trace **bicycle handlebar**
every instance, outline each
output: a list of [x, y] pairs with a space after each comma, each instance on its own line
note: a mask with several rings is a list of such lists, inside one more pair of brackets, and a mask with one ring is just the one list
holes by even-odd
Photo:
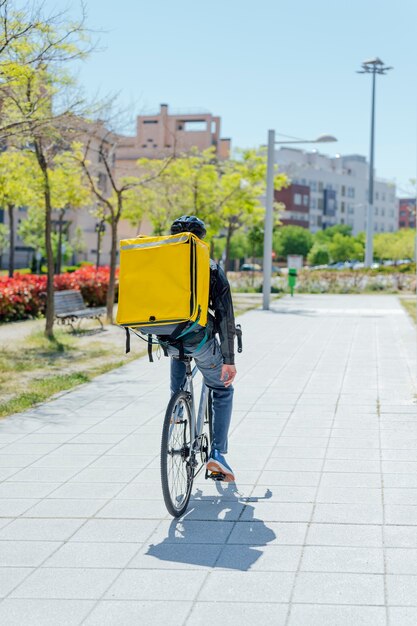
[[237, 324], [235, 328], [237, 339], [238, 348], [237, 349], [238, 353], [242, 353], [243, 348], [242, 341], [242, 332], [241, 325], [239, 324]]

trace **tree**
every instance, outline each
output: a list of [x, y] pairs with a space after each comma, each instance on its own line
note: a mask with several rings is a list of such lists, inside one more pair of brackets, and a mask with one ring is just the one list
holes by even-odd
[[330, 254], [327, 245], [319, 242], [315, 242], [309, 252], [307, 258], [309, 265], [315, 266], [316, 265], [327, 265], [330, 261]]
[[[149, 216], [156, 235], [168, 232], [171, 222], [181, 214], [196, 214], [207, 223], [207, 240], [212, 242], [212, 255], [214, 251], [213, 237], [221, 233], [225, 236], [225, 270], [231, 257], [232, 238], [237, 231], [260, 223], [264, 212], [260, 199], [265, 192], [266, 166], [266, 156], [253, 150], [242, 151], [239, 159], [227, 161], [218, 161], [212, 148], [200, 153], [196, 151], [173, 159], [158, 178], [154, 176], [151, 182], [140, 192], [141, 196], [138, 200], [138, 207]], [[139, 170], [145, 172], [149, 175], [158, 167], [158, 163], [143, 159], [138, 161]], [[276, 174], [275, 185], [277, 190], [288, 183], [285, 174]], [[132, 214], [129, 219], [134, 220]]]
[[[115, 153], [117, 145], [117, 136], [104, 128], [103, 124], [97, 123], [88, 127], [89, 135], [83, 147], [79, 146], [77, 155], [78, 161], [81, 165], [88, 181], [92, 192], [100, 206], [99, 211], [110, 226], [111, 240], [109, 282], [106, 305], [108, 322], [113, 323], [113, 311], [115, 295], [118, 237], [118, 228], [120, 220], [124, 215], [124, 210], [128, 211], [130, 216], [134, 215], [137, 220], [141, 214], [141, 208], [137, 199], [140, 195], [140, 187], [148, 183], [162, 173], [168, 163], [169, 159], [159, 167], [157, 163], [153, 173], [142, 178], [130, 176], [118, 178], [115, 167]], [[104, 189], [107, 185], [96, 176], [96, 169], [89, 157], [93, 156], [94, 152], [98, 153], [99, 160], [103, 165], [110, 188], [110, 194]], [[134, 212], [132, 207], [136, 207]]]
[[31, 29], [27, 12], [23, 11], [17, 17], [22, 29], [26, 28], [27, 36], [22, 39], [9, 43], [0, 62], [3, 131], [7, 134], [8, 142], [12, 141], [20, 147], [30, 145], [33, 149], [40, 174], [45, 222], [45, 245], [47, 265], [47, 283], [45, 336], [53, 339], [54, 305], [54, 263], [52, 241], [52, 203], [51, 174], [52, 164], [57, 152], [67, 147], [79, 126], [78, 115], [85, 111], [84, 103], [78, 94], [74, 92], [75, 81], [65, 69], [65, 64], [77, 58], [84, 58], [87, 52], [86, 33], [83, 22], [84, 16], [77, 22], [65, 22], [61, 16], [38, 21]]
[[[92, 205], [90, 190], [82, 170], [75, 160], [72, 151], [67, 150], [58, 154], [50, 160], [49, 169], [51, 217], [58, 212], [58, 219], [54, 220], [58, 226], [55, 233], [51, 225], [51, 243], [54, 268], [55, 272], [59, 274], [61, 270], [63, 256], [68, 260], [74, 250], [69, 237], [69, 224], [64, 221], [67, 210], [75, 210]], [[28, 178], [25, 188], [32, 193], [26, 219], [22, 221], [19, 227], [19, 234], [25, 243], [46, 258], [45, 231], [45, 210], [42, 195], [42, 181]]]
[[305, 259], [313, 245], [313, 237], [309, 230], [299, 226], [289, 225], [277, 229], [274, 235], [273, 248], [277, 255], [277, 256], [286, 258], [289, 255], [302, 255]]
[[351, 236], [352, 232], [352, 227], [348, 225], [338, 224], [316, 232], [314, 236], [314, 240], [322, 243], [326, 243], [330, 240], [337, 234], [341, 234], [347, 236]]
[[8, 212], [9, 224], [9, 255], [8, 272], [10, 277], [13, 277], [14, 267], [15, 237], [15, 208], [35, 204], [39, 201], [38, 188], [39, 178], [33, 153], [27, 150], [22, 150], [10, 149], [0, 153], [0, 207]]
[[[61, 271], [63, 243], [63, 232], [64, 218], [67, 211], [80, 209], [91, 205], [92, 201], [91, 190], [84, 172], [79, 163], [74, 157], [74, 151], [67, 150], [56, 155], [51, 165], [50, 177], [51, 191], [51, 201], [53, 209], [59, 211], [58, 228], [58, 236], [57, 253], [55, 257], [56, 265], [55, 270], [58, 275]], [[68, 231], [66, 237], [68, 241]]]
[[352, 236], [344, 235], [339, 232], [337, 232], [328, 244], [328, 248], [332, 262], [343, 262], [351, 260], [362, 260], [364, 256], [364, 246]]
[[414, 257], [415, 235], [415, 231], [412, 229], [400, 229], [399, 231], [392, 233], [379, 233], [374, 236], [374, 249], [375, 257], [381, 260], [398, 260], [406, 258], [412, 259]]

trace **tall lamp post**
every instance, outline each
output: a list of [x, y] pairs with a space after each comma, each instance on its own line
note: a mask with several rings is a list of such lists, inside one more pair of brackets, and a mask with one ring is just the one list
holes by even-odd
[[365, 263], [365, 267], [371, 267], [373, 262], [373, 224], [374, 210], [373, 206], [374, 196], [374, 146], [375, 124], [375, 97], [376, 77], [377, 73], [382, 75], [394, 68], [384, 65], [382, 60], [377, 57], [362, 63], [362, 69], [356, 72], [363, 74], [372, 74], [372, 92], [371, 115], [370, 157], [369, 172], [367, 219], [366, 232]]
[[266, 194], [265, 211], [264, 234], [263, 267], [263, 310], [269, 310], [270, 304], [271, 279], [272, 267], [272, 249], [273, 227], [274, 182], [274, 155], [275, 145], [318, 143], [326, 143], [338, 141], [336, 138], [330, 135], [323, 135], [314, 140], [275, 141], [275, 130], [268, 130], [267, 166]]

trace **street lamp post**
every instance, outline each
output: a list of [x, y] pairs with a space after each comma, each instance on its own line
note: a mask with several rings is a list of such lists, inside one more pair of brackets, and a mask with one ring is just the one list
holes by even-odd
[[374, 149], [375, 127], [375, 98], [376, 74], [383, 74], [394, 68], [383, 65], [385, 64], [379, 58], [375, 58], [362, 63], [362, 69], [357, 72], [363, 74], [372, 74], [372, 90], [371, 113], [370, 159], [369, 173], [367, 219], [366, 230], [365, 267], [371, 267], [373, 262], [373, 225], [374, 209], [373, 205], [374, 197]]
[[314, 140], [275, 141], [275, 130], [268, 130], [267, 163], [266, 196], [265, 205], [264, 236], [263, 265], [263, 310], [269, 310], [270, 304], [271, 281], [272, 267], [272, 250], [273, 228], [274, 183], [274, 155], [275, 145], [299, 144], [314, 143], [325, 143], [338, 141], [336, 138], [330, 135], [323, 135]]

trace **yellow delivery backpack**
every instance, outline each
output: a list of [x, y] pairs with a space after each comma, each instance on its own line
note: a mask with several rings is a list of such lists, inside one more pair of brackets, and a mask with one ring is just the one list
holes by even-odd
[[120, 246], [119, 296], [118, 301], [117, 323], [126, 328], [126, 350], [129, 351], [129, 329], [148, 335], [148, 344], [150, 359], [151, 353], [152, 335], [163, 336], [176, 343], [189, 332], [207, 325], [210, 278], [210, 261], [208, 245], [192, 233], [183, 232], [178, 234], [166, 236], [142, 236], [137, 238], [121, 240]]

